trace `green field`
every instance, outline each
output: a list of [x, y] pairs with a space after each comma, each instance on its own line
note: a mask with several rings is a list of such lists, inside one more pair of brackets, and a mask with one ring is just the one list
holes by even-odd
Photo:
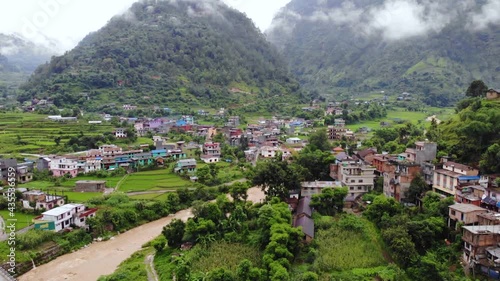
[[[79, 120], [76, 122], [63, 122], [51, 121], [47, 119], [47, 115], [43, 115], [31, 113], [8, 112], [6, 113], [0, 113], [0, 153], [4, 154], [25, 153], [31, 153], [38, 154], [51, 153], [58, 148], [55, 142], [55, 138], [60, 137], [61, 139], [59, 149], [63, 147], [69, 141], [71, 137], [77, 136], [82, 133], [87, 136], [96, 136], [101, 135], [106, 132], [112, 132], [114, 127], [111, 123], [107, 122], [100, 124], [88, 124], [88, 120]], [[153, 144], [152, 140], [148, 138], [139, 137], [133, 145], [148, 144]], [[117, 141], [117, 144], [123, 143], [123, 141]]]
[[27, 214], [16, 212], [13, 214], [16, 216], [12, 217], [10, 215], [10, 211], [6, 210], [1, 210], [0, 212], [0, 216], [5, 219], [5, 224], [8, 225], [12, 222], [6, 221], [9, 219], [16, 219], [17, 221], [15, 222], [16, 230], [18, 230], [26, 227], [32, 224], [32, 219], [37, 216], [31, 214]]
[[56, 148], [56, 144], [54, 140], [57, 137], [61, 137], [61, 141], [60, 146], [63, 146], [71, 137], [79, 135], [81, 131], [84, 135], [101, 135], [105, 132], [112, 132], [113, 126], [109, 123], [105, 123], [98, 125], [92, 125], [83, 120], [65, 123], [47, 120], [47, 115], [42, 115], [31, 113], [18, 113], [9, 112], [0, 114], [0, 153], [42, 153]]
[[355, 131], [362, 127], [366, 127], [375, 130], [381, 128], [380, 123], [384, 121], [390, 123], [388, 124], [394, 125], [396, 120], [409, 121], [415, 124], [419, 122], [426, 122], [427, 117], [434, 115], [440, 120], [444, 121], [451, 117], [454, 111], [453, 108], [441, 108], [429, 107], [426, 112], [420, 112], [406, 111], [402, 108], [398, 108], [391, 110], [387, 110], [387, 118], [381, 118], [374, 120], [365, 121], [358, 123], [345, 126], [348, 128]]
[[[319, 272], [336, 272], [350, 270], [357, 268], [369, 268], [383, 266], [387, 264], [383, 254], [383, 243], [374, 225], [366, 219], [350, 215], [346, 215], [339, 220], [333, 223], [331, 227], [317, 230], [315, 239], [318, 246], [318, 252], [319, 254], [314, 263], [315, 269]], [[320, 217], [323, 222], [333, 219], [328, 217]]]
[[166, 168], [161, 170], [158, 170], [141, 172], [130, 174], [121, 184], [118, 189], [119, 191], [124, 192], [142, 191], [155, 190], [170, 189], [174, 189], [187, 186], [190, 184], [190, 181], [183, 179]]
[[150, 194], [132, 195], [128, 196], [132, 199], [137, 200], [150, 200], [163, 201], [167, 198], [167, 194], [169, 193], [150, 193]]

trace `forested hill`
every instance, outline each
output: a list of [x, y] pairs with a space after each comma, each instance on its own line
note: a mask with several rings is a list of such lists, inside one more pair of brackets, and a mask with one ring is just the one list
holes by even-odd
[[269, 40], [279, 48], [289, 62], [292, 71], [298, 78], [304, 88], [322, 94], [343, 94], [347, 96], [376, 91], [399, 94], [405, 91], [421, 95], [426, 103], [433, 105], [447, 105], [460, 98], [463, 91], [472, 80], [481, 79], [492, 86], [500, 80], [500, 67], [497, 60], [500, 55], [500, 23], [493, 14], [500, 9], [497, 1], [482, 0], [462, 1], [449, 0], [437, 1], [373, 0], [292, 0], [275, 18], [271, 27], [266, 33]]
[[290, 77], [286, 64], [275, 49], [267, 42], [264, 36], [245, 15], [227, 6], [218, 0], [170, 0], [166, 1], [143, 1], [136, 3], [124, 15], [113, 17], [105, 27], [83, 39], [77, 47], [62, 56], [53, 58], [50, 63], [40, 66], [22, 88], [25, 92], [20, 95], [20, 102], [36, 97], [40, 98], [47, 97], [54, 99], [56, 105], [79, 105], [91, 110], [98, 110], [101, 105], [108, 103], [146, 105], [199, 104], [225, 107], [232, 104], [242, 104], [265, 100], [265, 97], [285, 97], [298, 96], [299, 84]]

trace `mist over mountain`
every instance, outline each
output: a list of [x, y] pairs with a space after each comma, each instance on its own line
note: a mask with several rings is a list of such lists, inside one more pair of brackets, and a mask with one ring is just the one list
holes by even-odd
[[411, 92], [422, 95], [425, 102], [432, 105], [447, 105], [457, 100], [473, 79], [482, 79], [494, 88], [500, 79], [500, 68], [498, 64], [500, 53], [500, 28], [497, 13], [500, 9], [500, 0], [433, 1], [428, 0], [293, 0], [275, 16], [271, 28], [266, 32], [269, 40], [279, 49], [289, 62], [291, 69], [305, 88], [318, 94], [327, 96], [338, 95], [350, 96], [365, 92], [384, 91], [391, 93]]
[[275, 49], [266, 41], [265, 37], [244, 14], [230, 8], [220, 0], [167, 0], [163, 1], [142, 1], [134, 4], [129, 11], [110, 20], [106, 26], [84, 38], [77, 47], [62, 56], [55, 57], [48, 63], [39, 67], [22, 88], [23, 92], [18, 100], [23, 101], [36, 97], [53, 99], [56, 105], [77, 105], [96, 110], [105, 103], [129, 103], [146, 105], [199, 104], [225, 107], [232, 104], [241, 104], [273, 96], [298, 96], [299, 87], [297, 82], [289, 75], [286, 64]]
[[9, 35], [0, 33], [0, 84], [6, 84], [10, 86], [17, 87], [41, 64], [47, 62], [54, 53], [46, 48], [35, 44], [17, 35], [13, 34]]

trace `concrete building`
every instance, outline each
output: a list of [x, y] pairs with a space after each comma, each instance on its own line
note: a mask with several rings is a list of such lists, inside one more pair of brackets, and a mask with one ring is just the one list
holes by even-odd
[[479, 221], [478, 216], [479, 214], [487, 212], [487, 209], [470, 204], [456, 203], [453, 205], [449, 206], [449, 215], [448, 226], [455, 227], [457, 223], [461, 223], [465, 225], [477, 225]]
[[355, 199], [360, 197], [364, 194], [370, 191], [374, 188], [375, 171], [375, 167], [366, 165], [362, 161], [347, 160], [343, 161], [339, 161], [336, 165], [336, 174], [330, 174], [331, 177], [342, 183], [342, 185], [348, 187], [348, 195], [345, 200], [350, 200]]
[[44, 192], [36, 190], [28, 191], [23, 192], [23, 198], [22, 200], [23, 208], [28, 209], [42, 209], [49, 210], [58, 206], [64, 205], [65, 201], [64, 197], [55, 195], [49, 195]]
[[52, 159], [52, 160], [50, 164], [50, 171], [52, 171], [54, 177], [60, 177], [64, 176], [68, 174], [72, 177], [76, 177], [78, 173], [78, 161], [61, 157], [62, 158], [58, 158]]
[[479, 181], [480, 177], [478, 175], [479, 171], [469, 166], [449, 161], [447, 161], [436, 166], [434, 170], [433, 187], [433, 191], [437, 192], [446, 196], [454, 196], [456, 191], [455, 190], [456, 186], [458, 186], [460, 182], [468, 182], [476, 180]]
[[405, 201], [411, 183], [415, 177], [419, 174], [421, 169], [420, 165], [414, 162], [409, 162], [389, 161], [389, 165], [386, 166], [386, 171], [383, 173], [384, 181], [383, 191], [385, 196], [394, 198], [396, 201], [401, 202]]
[[182, 159], [184, 160], [179, 160], [176, 164], [174, 171], [177, 173], [184, 172], [182, 171], [189, 173], [194, 173], [196, 170], [196, 165], [197, 167], [196, 160], [194, 159]]
[[208, 142], [203, 145], [201, 159], [206, 163], [215, 163], [220, 161], [221, 152], [221, 148], [220, 143]]
[[116, 128], [114, 132], [115, 137], [118, 138], [127, 138], [127, 136], [126, 129], [122, 128]]
[[40, 216], [35, 219], [35, 229], [41, 229], [54, 231], [58, 232], [64, 229], [68, 228], [72, 225], [83, 227], [85, 226], [85, 222], [87, 217], [91, 217], [95, 216], [96, 209], [86, 210], [86, 207], [82, 204], [68, 204], [61, 206], [45, 212]]
[[104, 180], [100, 181], [96, 180], [80, 180], [82, 181], [77, 181], [75, 184], [75, 191], [78, 192], [102, 192], [105, 190], [106, 186], [106, 181]]

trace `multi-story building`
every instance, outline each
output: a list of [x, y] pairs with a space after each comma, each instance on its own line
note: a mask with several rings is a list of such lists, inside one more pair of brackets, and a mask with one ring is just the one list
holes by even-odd
[[449, 206], [449, 215], [448, 226], [455, 227], [459, 223], [466, 225], [477, 225], [479, 221], [478, 216], [479, 214], [487, 212], [487, 209], [470, 204], [456, 203], [453, 205]]
[[201, 159], [206, 163], [212, 163], [219, 162], [220, 160], [221, 152], [221, 148], [220, 143], [208, 142], [203, 145]]
[[50, 167], [50, 171], [52, 171], [54, 177], [60, 177], [64, 176], [68, 174], [72, 177], [76, 177], [78, 173], [78, 161], [62, 157], [60, 158], [55, 158], [51, 160]]
[[434, 171], [433, 184], [433, 191], [437, 192], [446, 196], [454, 196], [456, 192], [455, 190], [460, 182], [465, 183], [473, 181], [479, 181], [480, 177], [478, 175], [479, 171], [469, 166], [449, 161], [445, 161], [435, 167]]
[[331, 177], [341, 182], [343, 186], [348, 186], [348, 197], [353, 198], [357, 198], [366, 193], [372, 190], [374, 186], [375, 172], [375, 167], [367, 165], [361, 161], [347, 160], [343, 161], [339, 161], [337, 164], [336, 175], [331, 173]]
[[85, 206], [81, 204], [67, 204], [60, 207], [55, 208], [45, 212], [40, 216], [35, 219], [35, 229], [39, 229], [50, 230], [58, 232], [64, 229], [68, 228], [73, 225], [80, 227], [86, 227], [86, 219], [90, 217], [94, 217], [97, 209], [92, 209], [86, 210]]
[[127, 138], [127, 133], [125, 128], [116, 128], [114, 132], [115, 137], [118, 138]]
[[23, 192], [23, 198], [21, 201], [23, 205], [23, 208], [28, 209], [42, 209], [49, 210], [55, 207], [60, 206], [65, 204], [65, 200], [63, 196], [51, 195], [41, 191], [35, 190], [27, 191]]
[[102, 161], [101, 158], [88, 158], [90, 159], [86, 159], [84, 166], [84, 173], [88, 173], [95, 172], [101, 170]]
[[489, 272], [489, 268], [497, 267], [498, 271], [499, 264], [498, 260], [500, 257], [500, 248], [498, 248], [500, 241], [500, 225], [479, 225], [475, 226], [462, 226], [463, 233], [462, 238], [464, 242], [464, 247], [462, 259], [465, 263], [466, 267], [473, 270], [478, 269], [477, 272]]
[[396, 201], [400, 202], [405, 201], [411, 183], [416, 176], [420, 174], [421, 169], [420, 165], [414, 162], [399, 161], [395, 161], [391, 160], [393, 161], [389, 161], [389, 165], [386, 166], [386, 170], [383, 174], [384, 180], [384, 184], [383, 191], [385, 196], [394, 198]]

